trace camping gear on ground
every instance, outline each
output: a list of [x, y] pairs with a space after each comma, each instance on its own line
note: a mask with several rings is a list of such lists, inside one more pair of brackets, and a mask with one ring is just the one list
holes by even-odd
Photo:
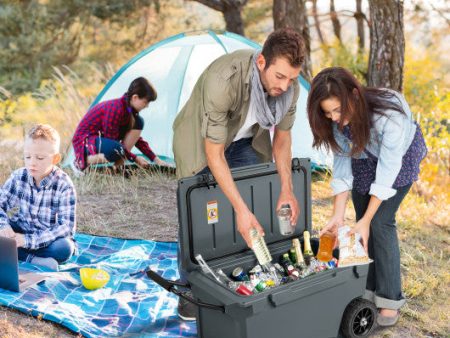
[[45, 274], [34, 273], [19, 268], [18, 254], [16, 241], [14, 238], [0, 237], [0, 288], [15, 292], [21, 292], [30, 287], [45, 280], [46, 278]]
[[83, 285], [86, 289], [91, 290], [95, 290], [101, 288], [107, 284], [111, 276], [105, 271], [101, 269], [91, 268], [80, 268], [80, 278]]
[[[206, 31], [179, 34], [163, 40], [147, 48], [134, 57], [117, 72], [105, 86], [92, 103], [91, 107], [100, 102], [120, 97], [126, 92], [131, 81], [140, 76], [146, 77], [156, 88], [158, 95], [158, 99], [139, 113], [146, 121], [141, 135], [151, 143], [152, 148], [162, 160], [174, 164], [172, 148], [173, 131], [172, 126], [174, 119], [192, 93], [192, 89], [202, 72], [219, 56], [233, 52], [240, 49], [251, 49], [262, 48], [258, 44], [242, 36], [227, 32], [218, 33], [210, 30]], [[310, 157], [314, 165], [320, 167], [332, 167], [332, 157], [330, 153], [317, 150], [312, 147], [313, 138], [306, 115], [306, 104], [309, 88], [309, 83], [299, 75], [300, 94], [297, 104], [296, 120], [292, 129], [292, 152], [294, 157]], [[62, 166], [67, 167], [74, 161], [73, 150], [71, 146]], [[133, 153], [140, 155], [140, 151], [134, 148]]]
[[[340, 326], [346, 337], [366, 337], [371, 331], [375, 322], [376, 310], [373, 304], [361, 299], [365, 289], [368, 265], [356, 266], [326, 270], [273, 288], [265, 288], [256, 294], [246, 287], [245, 281], [234, 291], [203, 272], [195, 258], [199, 253], [211, 269], [221, 269], [226, 275], [241, 276], [243, 272], [251, 271], [258, 263], [252, 251], [237, 231], [234, 212], [230, 203], [210, 173], [178, 180], [178, 208], [181, 234], [179, 239], [181, 263], [188, 273], [188, 285], [167, 280], [149, 268], [147, 275], [168, 291], [172, 292], [198, 305], [197, 321], [198, 335], [203, 338], [241, 338], [304, 337], [308, 338], [337, 337]], [[280, 180], [275, 164], [268, 163], [232, 169], [233, 178], [242, 197], [264, 229], [266, 242], [274, 262], [276, 262], [290, 249], [293, 238], [302, 238], [305, 230], [311, 231], [311, 167], [309, 159], [292, 159], [292, 176], [294, 192], [298, 200], [301, 212], [293, 235], [289, 237], [280, 234], [275, 210], [278, 197], [281, 191]], [[208, 225], [207, 207], [213, 200], [218, 209], [216, 221]], [[313, 239], [311, 243], [312, 252], [317, 252], [318, 243]], [[191, 289], [192, 297], [184, 291], [186, 287]], [[277, 262], [274, 267], [277, 272], [281, 267]], [[311, 266], [318, 260], [310, 259]], [[241, 270], [234, 272], [238, 266]]]

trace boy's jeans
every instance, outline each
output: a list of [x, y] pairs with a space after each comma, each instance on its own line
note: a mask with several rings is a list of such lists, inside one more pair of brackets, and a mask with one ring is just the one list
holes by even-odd
[[[400, 205], [412, 185], [411, 184], [397, 189], [397, 194], [382, 202], [371, 222], [368, 245], [369, 257], [375, 261], [369, 265], [369, 269], [366, 286], [366, 293], [365, 297], [374, 302], [378, 308], [399, 309], [405, 302], [401, 287], [400, 262], [400, 255], [395, 216]], [[363, 195], [352, 189], [352, 198], [356, 214], [356, 220], [360, 220], [363, 216], [368, 206], [371, 196], [368, 194]]]
[[[58, 263], [62, 263], [66, 261], [71, 258], [75, 251], [75, 245], [74, 241], [70, 238], [59, 238], [54, 241], [47, 247], [35, 250], [27, 249], [22, 247], [18, 248], [18, 259], [22, 261], [29, 262], [36, 256], [41, 257], [50, 257], [55, 259]], [[18, 233], [22, 233], [21, 229], [14, 223], [10, 223], [13, 230]]]
[[[225, 153], [225, 157], [230, 168], [235, 168], [260, 163], [260, 160], [255, 151], [251, 146], [252, 142], [252, 138], [244, 138], [246, 139], [241, 139], [230, 144], [230, 146], [226, 149]], [[178, 249], [177, 254], [179, 271], [180, 277], [179, 281], [187, 284], [187, 272], [182, 268], [181, 263], [181, 257], [180, 246], [178, 243]], [[197, 175], [205, 174], [210, 172], [209, 168], [205, 167], [204, 169], [200, 171]], [[181, 229], [179, 225], [179, 233], [178, 238], [180, 241], [181, 235]]]

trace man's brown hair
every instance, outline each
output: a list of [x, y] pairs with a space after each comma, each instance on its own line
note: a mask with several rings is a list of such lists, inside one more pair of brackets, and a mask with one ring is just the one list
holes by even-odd
[[265, 68], [267, 69], [274, 61], [277, 57], [283, 57], [288, 60], [291, 66], [296, 68], [301, 66], [305, 57], [305, 48], [303, 39], [300, 33], [291, 28], [284, 28], [275, 31], [270, 34], [264, 44], [261, 52], [265, 59], [266, 63]]

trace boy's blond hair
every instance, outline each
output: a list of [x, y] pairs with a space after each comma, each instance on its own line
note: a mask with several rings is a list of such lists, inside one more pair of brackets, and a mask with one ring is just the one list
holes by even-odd
[[59, 153], [60, 149], [60, 136], [59, 134], [54, 128], [47, 124], [38, 124], [34, 126], [28, 131], [26, 137], [34, 140], [38, 139], [42, 139], [50, 142], [54, 145], [55, 153]]

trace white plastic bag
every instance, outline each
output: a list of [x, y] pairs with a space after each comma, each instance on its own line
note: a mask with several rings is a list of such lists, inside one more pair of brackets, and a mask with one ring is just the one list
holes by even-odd
[[352, 229], [348, 226], [343, 226], [338, 229], [339, 253], [339, 261], [338, 266], [342, 267], [367, 264], [373, 261], [369, 258], [364, 249], [360, 241], [361, 237], [359, 233], [352, 234], [351, 236], [348, 236], [348, 232]]

